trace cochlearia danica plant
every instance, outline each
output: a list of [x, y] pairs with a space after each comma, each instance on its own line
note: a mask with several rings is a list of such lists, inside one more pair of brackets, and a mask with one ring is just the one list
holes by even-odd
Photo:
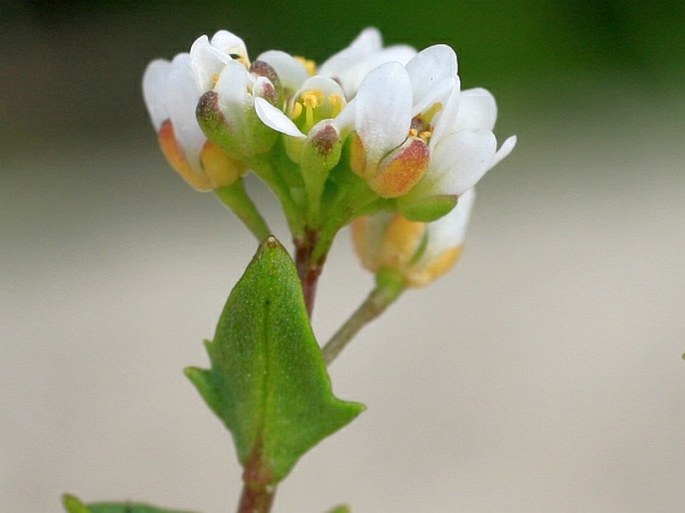
[[[212, 411], [230, 431], [243, 472], [243, 492], [236, 500], [238, 513], [270, 512], [279, 483], [286, 478], [302, 455], [362, 413], [364, 405], [334, 396], [327, 368], [364, 325], [381, 315], [404, 291], [429, 284], [450, 270], [460, 257], [479, 179], [512, 151], [517, 139], [509, 136], [499, 147], [493, 129], [498, 111], [493, 95], [481, 88], [461, 90], [455, 51], [442, 43], [417, 51], [408, 45], [383, 46], [379, 31], [368, 27], [348, 46], [320, 64], [274, 49], [251, 59], [243, 39], [225, 30], [195, 40], [188, 53], [177, 54], [171, 61], [159, 59], [148, 64], [143, 77], [143, 96], [162, 152], [169, 165], [196, 191], [210, 191], [241, 220], [256, 239], [257, 252], [229, 296], [212, 339], [205, 342], [210, 364], [205, 368], [187, 367], [185, 374]], [[326, 344], [319, 344], [310, 323], [319, 278], [336, 235], [349, 224], [360, 263], [375, 276], [375, 287]], [[294, 247], [292, 255], [275, 237], [243, 182], [253, 174], [271, 190], [287, 222]], [[140, 503], [85, 503], [71, 495], [63, 496], [68, 513], [181, 513]], [[344, 505], [330, 511], [349, 511]]]

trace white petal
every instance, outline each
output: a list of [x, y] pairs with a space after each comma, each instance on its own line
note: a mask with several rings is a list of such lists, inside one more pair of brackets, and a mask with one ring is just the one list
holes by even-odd
[[433, 134], [429, 143], [430, 148], [435, 147], [443, 139], [451, 133], [456, 132], [455, 125], [458, 113], [460, 102], [461, 92], [458, 84], [459, 80], [457, 78], [457, 84], [447, 100], [444, 104], [442, 109], [437, 113], [433, 123]]
[[416, 54], [416, 50], [412, 47], [404, 45], [398, 45], [376, 51], [361, 59], [356, 63], [352, 65], [344, 72], [335, 77], [342, 87], [348, 100], [353, 98], [356, 94], [362, 81], [370, 71], [383, 64], [389, 62], [397, 62], [404, 65]]
[[349, 102], [332, 122], [340, 134], [342, 139], [344, 140], [354, 128], [356, 116], [356, 104], [354, 99], [353, 101]]
[[335, 78], [342, 74], [350, 67], [357, 63], [360, 59], [369, 54], [382, 48], [382, 37], [377, 28], [369, 27], [362, 31], [349, 46], [338, 52], [325, 61], [319, 68], [319, 74], [330, 77]]
[[398, 63], [387, 63], [370, 72], [362, 83], [355, 99], [356, 106], [355, 113], [355, 128], [364, 145], [368, 165], [375, 166], [387, 153], [401, 144], [406, 138], [410, 127], [411, 117], [411, 84], [404, 68]]
[[219, 76], [214, 88], [218, 95], [222, 105], [231, 109], [237, 109], [242, 110], [250, 108], [252, 103], [252, 97], [247, 88], [251, 89], [249, 73], [243, 65], [236, 61], [230, 60], [224, 67]]
[[218, 94], [220, 107], [233, 134], [246, 134], [243, 142], [247, 143], [247, 137], [254, 132], [249, 123], [254, 122], [254, 99], [251, 93], [252, 87], [252, 78], [245, 67], [237, 61], [232, 60], [226, 64], [219, 77], [213, 90]]
[[311, 77], [304, 81], [294, 96], [296, 99], [304, 92], [313, 90], [316, 91], [321, 91], [325, 96], [336, 95], [340, 96], [344, 101], [344, 94], [340, 84], [330, 78], [317, 75], [312, 77]]
[[255, 111], [257, 115], [264, 124], [277, 131], [290, 136], [302, 138], [306, 137], [290, 119], [280, 110], [272, 105], [263, 98], [257, 97], [254, 102]]
[[149, 63], [145, 70], [142, 83], [144, 100], [148, 110], [152, 123], [156, 130], [159, 130], [161, 124], [170, 116], [166, 107], [166, 85], [171, 68], [171, 64], [168, 60], [158, 59]]
[[437, 101], [445, 101], [457, 83], [457, 65], [456, 54], [448, 45], [434, 45], [420, 52], [405, 65], [412, 84], [414, 113], [419, 113]]
[[256, 60], [265, 62], [274, 68], [280, 79], [282, 86], [290, 91], [291, 93], [298, 90], [303, 82], [310, 76], [304, 64], [285, 52], [274, 50], [270, 50], [259, 55]]
[[497, 116], [497, 108], [495, 99], [489, 91], [481, 88], [476, 88], [462, 91], [459, 104], [459, 110], [455, 124], [455, 128], [459, 130], [464, 129], [481, 129], [493, 130]]
[[204, 92], [211, 90], [217, 77], [222, 70], [226, 63], [232, 60], [229, 54], [211, 45], [207, 37], [204, 35], [197, 38], [192, 45], [190, 51], [190, 63], [199, 89]]
[[197, 104], [201, 94], [194, 79], [190, 65], [188, 54], [179, 54], [173, 59], [166, 86], [167, 109], [173, 126], [175, 137], [186, 153], [186, 157], [192, 165], [199, 165], [199, 153], [206, 139], [197, 122], [195, 112]]
[[429, 233], [428, 246], [426, 252], [436, 256], [441, 254], [444, 251], [453, 247], [460, 246], [464, 243], [466, 232], [475, 200], [475, 188], [471, 188], [459, 196], [457, 204], [450, 212], [435, 222], [429, 223], [428, 228]]
[[506, 139], [500, 148], [495, 155], [493, 159], [492, 168], [496, 165], [509, 155], [516, 145], [517, 143], [517, 136], [512, 136]]
[[488, 130], [464, 130], [451, 134], [437, 145], [432, 155], [428, 171], [419, 185], [429, 189], [420, 191], [423, 193], [460, 195], [475, 185], [480, 179], [492, 166], [497, 144], [495, 136]]
[[217, 49], [221, 52], [230, 57], [236, 55], [242, 58], [247, 64], [248, 56], [246, 46], [244, 42], [241, 38], [226, 30], [220, 30], [214, 34], [211, 40], [211, 46]]

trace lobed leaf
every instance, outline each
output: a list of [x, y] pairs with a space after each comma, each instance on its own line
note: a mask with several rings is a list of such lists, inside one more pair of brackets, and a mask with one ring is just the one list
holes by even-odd
[[276, 483], [286, 476], [298, 459], [321, 440], [351, 422], [364, 408], [361, 404], [343, 401], [333, 395], [330, 379], [318, 344], [311, 329], [296, 269], [288, 253], [274, 237], [263, 242], [243, 275], [231, 293], [220, 318], [213, 341], [205, 342], [211, 364], [210, 369], [187, 368], [185, 372], [210, 407], [232, 433], [239, 459], [245, 469], [245, 481], [262, 485]]

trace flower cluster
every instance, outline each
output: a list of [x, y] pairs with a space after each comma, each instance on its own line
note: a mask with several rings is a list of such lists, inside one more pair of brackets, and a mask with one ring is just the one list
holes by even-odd
[[318, 66], [311, 61], [276, 50], [264, 52], [251, 62], [244, 41], [226, 30], [198, 38], [187, 53], [177, 55], [172, 61], [156, 60], [149, 64], [143, 79], [143, 93], [162, 150], [170, 165], [195, 189], [221, 191], [234, 185], [250, 170], [267, 183], [279, 198], [295, 240], [314, 244], [313, 258], [322, 262], [337, 230], [356, 219], [355, 236], [364, 264], [372, 270], [394, 265], [413, 286], [426, 283], [449, 268], [458, 256], [473, 197], [472, 189], [482, 176], [511, 152], [517, 141], [511, 136], [499, 148], [493, 130], [497, 114], [494, 97], [484, 89], [461, 90], [455, 52], [447, 45], [435, 45], [420, 51], [404, 45], [384, 47], [378, 30], [366, 29], [347, 47]]

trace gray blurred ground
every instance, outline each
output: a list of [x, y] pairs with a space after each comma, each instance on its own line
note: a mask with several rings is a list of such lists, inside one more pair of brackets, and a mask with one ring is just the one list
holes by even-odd
[[[685, 364], [679, 356], [685, 351], [685, 186], [684, 111], [680, 86], [648, 88], [624, 75], [576, 76], [573, 82], [519, 98], [514, 86], [501, 85], [499, 134], [520, 136], [515, 154], [483, 179], [464, 257], [456, 270], [433, 286], [406, 294], [384, 317], [365, 331], [331, 368], [337, 395], [367, 403], [368, 409], [356, 422], [306, 455], [279, 490], [275, 511], [321, 512], [342, 501], [358, 512], [677, 512], [685, 505]], [[211, 196], [194, 193], [165, 167], [140, 102], [129, 111], [133, 126], [116, 134], [90, 128], [91, 105], [79, 123], [54, 119], [31, 136], [26, 118], [9, 126], [5, 115], [0, 165], [0, 512], [11, 513], [59, 511], [59, 495], [66, 490], [88, 499], [134, 499], [210, 513], [234, 508], [241, 477], [229, 438], [180, 372], [185, 365], [206, 365], [201, 339], [210, 337], [226, 296], [255, 249], [252, 238]], [[323, 341], [355, 307], [373, 283], [356, 263], [346, 233], [336, 244], [321, 285], [314, 326]], [[140, 69], [106, 93], [135, 97]], [[40, 75], [25, 82], [42, 95], [51, 87], [67, 95], [64, 82], [37, 84]], [[28, 100], [5, 83], [8, 112], [23, 112], [15, 102]], [[111, 27], [112, 46], [136, 46]], [[24, 59], [14, 59], [0, 69], [31, 69]], [[269, 194], [254, 182], [250, 184], [262, 203], [270, 202]], [[87, 78], [87, 60], [70, 64]], [[285, 239], [276, 209], [268, 213]], [[141, 62], [156, 57], [139, 48]], [[116, 114], [116, 101], [103, 106]]]

